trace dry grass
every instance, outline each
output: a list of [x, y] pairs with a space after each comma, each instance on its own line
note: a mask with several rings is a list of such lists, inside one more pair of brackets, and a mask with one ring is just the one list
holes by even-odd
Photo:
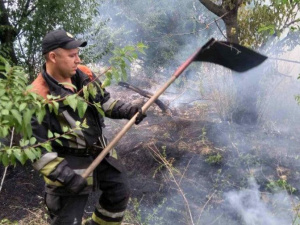
[[40, 208], [29, 209], [27, 208], [21, 208], [26, 211], [27, 211], [27, 215], [23, 218], [21, 220], [15, 221], [11, 221], [7, 219], [4, 219], [0, 220], [0, 225], [49, 225], [48, 219], [48, 215], [47, 215], [45, 210]]

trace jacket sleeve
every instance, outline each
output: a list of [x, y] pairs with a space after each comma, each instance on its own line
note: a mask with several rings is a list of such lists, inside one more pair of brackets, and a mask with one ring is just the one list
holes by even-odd
[[133, 106], [129, 103], [125, 103], [119, 100], [111, 99], [110, 99], [102, 105], [102, 107], [104, 111], [106, 116], [113, 119], [130, 119], [129, 115], [131, 110]]
[[[95, 102], [100, 102], [103, 110], [104, 110], [105, 116], [106, 116], [113, 119], [130, 119], [129, 115], [133, 105], [129, 103], [125, 103], [119, 100], [114, 99], [110, 97], [110, 93], [104, 88], [100, 91], [99, 89], [97, 95], [95, 99]], [[98, 87], [101, 87], [102, 83], [98, 80], [97, 79], [98, 85], [99, 83]], [[95, 74], [93, 74], [94, 79], [95, 78]]]
[[110, 117], [114, 119], [131, 119], [131, 117], [137, 113], [139, 109], [139, 107], [131, 104], [132, 103], [125, 103], [119, 100], [118, 101], [117, 100], [111, 109], [110, 112]]
[[[65, 159], [58, 157], [58, 156], [56, 152], [49, 152], [42, 148], [42, 154], [41, 158], [34, 162], [33, 165], [34, 169], [38, 171], [45, 176], [47, 176]], [[31, 123], [32, 127], [33, 135], [37, 140], [38, 142], [42, 143], [48, 140], [49, 121], [49, 113], [50, 113], [47, 109], [47, 112], [41, 124], [40, 125], [35, 117], [32, 118]]]
[[[43, 153], [40, 159], [39, 159], [33, 163], [33, 168], [38, 171], [47, 178], [54, 182], [57, 181], [62, 184], [68, 189], [72, 192], [76, 193], [83, 189], [87, 184], [86, 180], [79, 175], [74, 172], [68, 165], [67, 161], [63, 158], [58, 156], [57, 152], [53, 151], [54, 152], [48, 152], [43, 148]], [[33, 118], [31, 122], [33, 131], [33, 134], [39, 142], [45, 142], [48, 138], [47, 134], [49, 128], [49, 111], [43, 120], [42, 124], [39, 124], [36, 118]]]

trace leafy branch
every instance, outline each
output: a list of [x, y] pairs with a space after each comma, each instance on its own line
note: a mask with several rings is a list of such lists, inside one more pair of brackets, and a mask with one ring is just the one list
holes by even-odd
[[123, 48], [117, 48], [112, 51], [113, 56], [109, 59], [109, 63], [112, 65], [111, 70], [107, 73], [106, 74], [106, 78], [103, 82], [102, 87], [105, 88], [105, 87], [110, 85], [113, 77], [117, 82], [122, 81], [126, 81], [127, 79], [127, 70], [132, 62], [138, 58], [138, 53], [140, 53], [145, 54], [144, 49], [147, 49], [147, 46], [142, 43], [139, 43], [135, 46], [126, 46]]
[[[76, 127], [71, 129], [68, 127], [63, 127], [63, 134], [53, 133], [49, 130], [48, 133], [48, 139], [41, 143], [36, 143], [36, 138], [32, 137], [29, 139], [21, 139], [18, 145], [12, 146], [12, 140], [10, 146], [4, 146], [0, 151], [0, 162], [6, 167], [10, 165], [16, 165], [16, 161], [19, 161], [23, 166], [29, 158], [32, 162], [41, 156], [42, 148], [49, 152], [53, 151], [51, 143], [54, 141], [58, 143], [58, 144], [62, 146], [61, 138], [67, 139], [71, 139], [73, 136], [77, 136], [76, 131], [81, 130], [88, 127], [85, 120], [81, 124], [78, 120], [76, 123]], [[13, 130], [12, 133], [13, 136]]]

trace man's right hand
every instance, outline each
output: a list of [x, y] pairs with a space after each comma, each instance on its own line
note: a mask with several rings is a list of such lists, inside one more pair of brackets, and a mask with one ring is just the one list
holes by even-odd
[[137, 113], [138, 113], [137, 117], [136, 118], [135, 124], [137, 125], [138, 124], [146, 117], [147, 117], [147, 115], [142, 113], [142, 108], [138, 106], [134, 106], [136, 105], [132, 106], [131, 107], [128, 113], [127, 118], [130, 119]]
[[76, 194], [83, 190], [87, 185], [87, 180], [82, 177], [81, 175], [75, 174], [71, 180], [67, 183], [66, 182], [65, 187], [73, 193]]
[[58, 181], [66, 187], [66, 189], [67, 189], [74, 194], [76, 194], [83, 190], [87, 185], [87, 180], [85, 179], [81, 176], [75, 173], [73, 169], [70, 168], [65, 160], [58, 165], [54, 171], [47, 176], [50, 179], [54, 181]]

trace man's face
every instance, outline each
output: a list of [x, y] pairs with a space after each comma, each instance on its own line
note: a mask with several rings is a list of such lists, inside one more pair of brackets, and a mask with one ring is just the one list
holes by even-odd
[[76, 72], [77, 66], [81, 61], [78, 54], [79, 53], [79, 49], [78, 48], [74, 49], [65, 49], [59, 48], [54, 51], [55, 53], [55, 63], [57, 72], [64, 78], [68, 78], [73, 76]]

